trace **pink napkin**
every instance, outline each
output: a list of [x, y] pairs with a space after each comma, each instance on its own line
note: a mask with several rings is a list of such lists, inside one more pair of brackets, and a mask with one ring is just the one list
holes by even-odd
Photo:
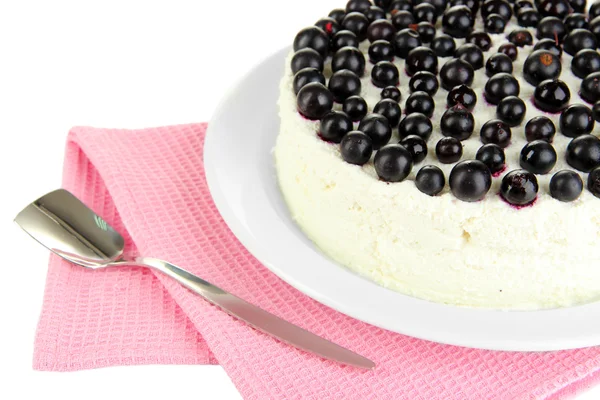
[[254, 259], [236, 239], [221, 219], [211, 199], [205, 180], [202, 159], [205, 124], [195, 124], [134, 131], [85, 128], [75, 128], [70, 133], [66, 152], [64, 186], [90, 206], [126, 237], [127, 252], [166, 259], [255, 304], [311, 331], [365, 355], [377, 363], [377, 370], [369, 372], [339, 365], [293, 349], [240, 323], [167, 278], [144, 269], [131, 268], [88, 271], [71, 265], [53, 256], [50, 262], [43, 308], [35, 342], [34, 369], [68, 371], [122, 365], [147, 364], [221, 364], [245, 399], [255, 399], [537, 399], [570, 397], [600, 380], [600, 348], [546, 353], [512, 353], [477, 350], [437, 344], [385, 331], [345, 316], [314, 301], [283, 282]]

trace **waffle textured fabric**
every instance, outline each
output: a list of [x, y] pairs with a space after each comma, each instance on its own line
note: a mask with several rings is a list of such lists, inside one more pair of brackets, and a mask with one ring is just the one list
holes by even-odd
[[209, 194], [203, 168], [203, 146], [206, 124], [191, 124], [143, 130], [122, 130], [79, 127], [70, 131], [66, 152], [63, 187], [75, 194], [125, 236], [127, 254], [162, 258], [185, 268], [211, 282], [285, 319], [357, 352], [377, 362], [376, 371], [365, 371], [327, 361], [287, 346], [237, 321], [168, 278], [141, 268], [119, 268], [91, 271], [67, 263], [54, 256], [50, 260], [43, 306], [35, 341], [34, 368], [39, 370], [66, 371], [115, 366], [147, 364], [221, 364], [243, 397], [249, 399], [527, 399], [568, 398], [600, 381], [600, 348], [544, 353], [517, 353], [477, 350], [437, 344], [386, 331], [353, 319], [320, 304], [285, 283], [260, 264], [237, 240], [221, 219]]

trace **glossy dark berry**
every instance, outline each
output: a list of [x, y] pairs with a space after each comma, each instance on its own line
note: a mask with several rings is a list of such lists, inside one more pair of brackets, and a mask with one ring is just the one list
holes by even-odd
[[524, 27], [536, 27], [542, 18], [539, 12], [535, 9], [526, 8], [528, 9], [522, 9], [517, 12], [517, 19], [519, 26]]
[[569, 0], [569, 3], [571, 7], [575, 13], [585, 13], [587, 10], [587, 0]]
[[502, 181], [500, 193], [503, 199], [510, 204], [518, 206], [524, 206], [533, 203], [537, 197], [539, 187], [536, 176], [532, 173], [525, 170], [514, 170], [505, 175]]
[[315, 50], [324, 58], [328, 55], [329, 49], [329, 35], [321, 29], [315, 26], [312, 27], [304, 28], [296, 35], [293, 46], [294, 51], [298, 51], [305, 48], [310, 48]]
[[293, 82], [294, 93], [297, 95], [301, 88], [305, 86], [306, 84], [316, 82], [325, 85], [326, 81], [322, 73], [318, 69], [312, 68], [306, 68], [302, 69], [295, 74]]
[[595, 17], [597, 18], [592, 19], [589, 24], [589, 30], [595, 35], [599, 42], [600, 40], [600, 17]]
[[516, 13], [522, 9], [533, 9], [534, 5], [528, 0], [518, 0], [514, 2], [513, 7], [513, 12]]
[[412, 1], [410, 0], [392, 0], [389, 7], [388, 6], [388, 10], [392, 15], [396, 13], [394, 12], [401, 11], [407, 11], [412, 12], [413, 7], [412, 5]]
[[450, 0], [449, 5], [449, 7], [459, 6], [460, 5], [465, 6], [471, 11], [472, 15], [476, 16], [479, 10], [480, 2], [480, 0]]
[[438, 67], [438, 59], [434, 52], [429, 47], [420, 46], [415, 48], [408, 53], [405, 64], [405, 68], [408, 75], [411, 76], [416, 73], [420, 71], [426, 71], [434, 73], [437, 73]]
[[430, 47], [438, 57], [448, 57], [453, 55], [456, 49], [456, 45], [454, 39], [447, 35], [440, 35], [432, 40]]
[[427, 145], [424, 139], [419, 136], [414, 135], [408, 136], [401, 140], [400, 144], [406, 148], [411, 154], [414, 164], [417, 164], [424, 160], [427, 155], [428, 151]]
[[567, 54], [574, 55], [579, 51], [583, 49], [593, 49], [595, 50], [598, 46], [598, 42], [596, 37], [593, 33], [588, 30], [584, 29], [575, 29], [566, 35], [563, 45], [564, 50]]
[[542, 0], [538, 8], [539, 12], [544, 16], [554, 16], [563, 19], [569, 14], [570, 10], [569, 2], [566, 0]]
[[472, 111], [475, 106], [477, 102], [477, 96], [473, 89], [463, 84], [464, 85], [459, 85], [453, 88], [448, 92], [447, 99], [447, 105], [449, 108], [460, 104], [463, 107], [470, 111]]
[[430, 72], [426, 71], [421, 71], [415, 73], [411, 78], [409, 82], [409, 88], [411, 92], [422, 91], [427, 93], [432, 96], [436, 94], [439, 88], [439, 83], [436, 75]]
[[474, 24], [474, 18], [469, 8], [463, 5], [451, 7], [444, 12], [442, 20], [442, 28], [445, 33], [455, 38], [464, 38], [472, 31]]
[[480, 135], [480, 139], [483, 144], [495, 144], [501, 147], [501, 148], [505, 148], [509, 146], [512, 136], [511, 128], [507, 124], [500, 120], [495, 119], [485, 122], [481, 128]]
[[337, 52], [340, 49], [344, 47], [350, 47], [359, 48], [359, 41], [357, 37], [353, 32], [346, 30], [342, 30], [335, 34], [331, 41], [331, 49], [333, 53]]
[[545, 38], [538, 41], [534, 46], [533, 51], [540, 50], [545, 50], [550, 52], [554, 55], [560, 59], [562, 55], [562, 46], [553, 39]]
[[424, 43], [428, 43], [432, 42], [435, 37], [436, 33], [436, 29], [434, 25], [428, 22], [419, 22], [417, 25], [417, 29], [416, 29], [419, 35], [422, 42]]
[[562, 42], [563, 39], [566, 33], [566, 28], [562, 20], [556, 17], [544, 17], [537, 25], [536, 37], [539, 39], [548, 38]]
[[451, 137], [445, 137], [440, 139], [436, 145], [436, 155], [439, 161], [444, 164], [452, 164], [458, 162], [461, 158], [463, 154], [463, 150], [462, 143], [458, 139]]
[[436, 13], [438, 16], [442, 14], [444, 12], [448, 5], [448, 0], [426, 0], [424, 1], [430, 4], [431, 4], [435, 7]]
[[379, 114], [370, 114], [361, 120], [358, 130], [368, 135], [372, 140], [374, 150], [377, 150], [388, 143], [391, 137], [392, 129], [386, 117]]
[[594, 19], [596, 17], [600, 16], [600, 2], [596, 1], [594, 1], [588, 11], [588, 16], [589, 14], [590, 19]]
[[582, 82], [580, 90], [580, 96], [586, 101], [591, 104], [595, 103], [600, 101], [600, 71], [589, 74]]
[[347, 2], [346, 9], [346, 13], [354, 12], [358, 12], [363, 13], [371, 6], [371, 2], [368, 0], [350, 0]]
[[360, 50], [356, 48], [352, 47], [345, 47], [338, 50], [334, 55], [332, 61], [332, 68], [333, 72], [345, 69], [352, 71], [360, 77], [362, 77], [364, 73], [365, 67], [366, 62], [364, 56]]
[[399, 134], [400, 138], [411, 136], [418, 136], [427, 141], [430, 137], [432, 133], [433, 129], [432, 123], [430, 119], [425, 115], [420, 113], [413, 113], [408, 115], [400, 122], [399, 127]]
[[460, 106], [455, 106], [448, 109], [442, 116], [440, 125], [441, 133], [445, 136], [453, 137], [462, 141], [468, 139], [473, 133], [475, 123], [473, 115], [465, 108]]
[[419, 22], [427, 22], [435, 24], [438, 16], [437, 11], [434, 6], [425, 2], [419, 3], [414, 3], [416, 4], [413, 8], [413, 13], [418, 23]]
[[313, 68], [323, 72], [324, 64], [323, 59], [320, 54], [316, 51], [307, 47], [296, 52], [293, 56], [291, 62], [291, 68], [293, 73], [295, 74], [301, 70], [307, 68]]
[[566, 151], [566, 159], [568, 164], [572, 167], [583, 172], [588, 172], [597, 167], [600, 166], [600, 139], [592, 135], [582, 135], [572, 140], [569, 144]]
[[407, 99], [405, 105], [405, 110], [407, 115], [413, 113], [421, 113], [425, 115], [430, 118], [432, 118], [435, 107], [435, 103], [433, 99], [430, 95], [425, 92], [418, 91], [412, 93]]
[[512, 9], [509, 2], [502, 0], [487, 0], [482, 3], [481, 9], [481, 16], [485, 19], [491, 14], [497, 14], [501, 16], [504, 20], [509, 21], [512, 16]]
[[395, 64], [391, 62], [387, 61], [379, 61], [373, 68], [371, 74], [371, 78], [372, 82], [375, 86], [380, 88], [384, 88], [388, 86], [395, 86], [399, 84], [399, 72]]
[[570, 100], [570, 91], [567, 85], [562, 80], [547, 80], [540, 83], [536, 88], [534, 92], [534, 103], [538, 109], [552, 113], [557, 113], [563, 110], [568, 104]]
[[388, 11], [390, 10], [390, 7], [392, 3], [392, 0], [375, 0], [374, 3], [376, 6], [380, 7], [385, 10]]
[[390, 42], [392, 41], [396, 33], [396, 28], [392, 24], [392, 23], [386, 20], [376, 20], [369, 25], [367, 32], [367, 37], [370, 42], [374, 42], [380, 40], [384, 40]]
[[520, 155], [520, 166], [525, 169], [535, 174], [548, 174], [556, 164], [557, 158], [557, 153], [551, 144], [543, 140], [539, 140], [528, 143], [524, 146]]
[[373, 150], [372, 141], [370, 137], [362, 132], [358, 131], [351, 131], [344, 136], [341, 142], [340, 148], [342, 157], [348, 163], [356, 165], [363, 165], [370, 160]]
[[450, 174], [449, 181], [450, 188], [454, 196], [459, 199], [466, 202], [476, 202], [482, 200], [490, 190], [492, 181], [492, 177], [490, 171], [486, 165], [480, 161], [474, 160], [469, 160], [458, 163], [452, 170]]
[[474, 70], [470, 63], [460, 59], [454, 58], [445, 63], [440, 70], [440, 78], [442, 87], [447, 90], [450, 90], [456, 86], [463, 84], [469, 86], [473, 83], [474, 77]]
[[526, 107], [525, 102], [521, 99], [515, 96], [510, 96], [501, 100], [498, 105], [496, 110], [496, 114], [497, 118], [501, 120], [511, 127], [515, 127], [521, 124], [525, 118], [526, 112]]
[[333, 19], [339, 24], [341, 24], [346, 14], [345, 10], [343, 9], [333, 9], [328, 15], [329, 17]]
[[506, 20], [498, 14], [492, 14], [487, 17], [484, 21], [484, 30], [489, 33], [498, 34], [503, 33], [506, 27]]
[[370, 6], [364, 13], [364, 14], [371, 23], [378, 20], [385, 20], [386, 18], [386, 14], [385, 10], [377, 6]]
[[593, 72], [600, 71], [600, 54], [598, 51], [590, 49], [583, 49], [578, 52], [573, 58], [571, 64], [571, 69], [574, 75], [578, 77], [583, 79]]
[[590, 173], [588, 177], [588, 190], [595, 196], [599, 198], [600, 198], [600, 168], [596, 167]]
[[368, 53], [370, 61], [375, 64], [381, 61], [394, 61], [395, 51], [393, 46], [390, 42], [383, 40], [378, 40], [373, 42], [372, 42], [368, 49]]
[[592, 108], [593, 118], [594, 116], [595, 121], [600, 122], [600, 101], [599, 101], [595, 103]]
[[498, 52], [501, 53], [506, 54], [513, 62], [517, 59], [518, 55], [518, 50], [516, 46], [514, 44], [510, 43], [505, 43], [498, 48]]
[[574, 138], [582, 135], [591, 133], [595, 125], [595, 121], [592, 114], [592, 110], [588, 107], [582, 104], [573, 104], [568, 107], [561, 113], [560, 120], [560, 129], [562, 134], [568, 137]]
[[368, 109], [367, 103], [362, 97], [358, 96], [351, 96], [346, 99], [343, 104], [343, 110], [348, 116], [351, 120], [356, 122], [362, 120], [366, 116]]
[[411, 12], [407, 11], [399, 11], [394, 13], [392, 17], [391, 22], [393, 26], [397, 31], [405, 29], [412, 25], [417, 23], [414, 16]]
[[484, 95], [487, 101], [492, 104], [496, 105], [504, 98], [510, 96], [518, 96], [520, 92], [520, 87], [518, 82], [512, 75], [505, 73], [499, 73], [489, 78], [489, 79], [485, 86]]
[[498, 73], [505, 73], [512, 74], [513, 70], [513, 64], [511, 58], [507, 55], [503, 53], [497, 53], [490, 56], [487, 61], [485, 66], [486, 70], [486, 76], [490, 77]]
[[551, 196], [556, 199], [563, 202], [571, 202], [579, 198], [583, 190], [583, 182], [578, 173], [570, 170], [563, 170], [556, 173], [551, 179], [549, 187]]
[[411, 50], [417, 47], [421, 46], [422, 42], [421, 43], [420, 37], [417, 31], [408, 28], [400, 31], [395, 35], [394, 39], [393, 44], [396, 50], [396, 55], [404, 60], [406, 58]]
[[367, 38], [367, 32], [370, 22], [365, 15], [359, 12], [349, 12], [344, 18], [341, 25], [344, 30], [349, 30], [356, 34], [360, 42]]
[[525, 127], [525, 135], [528, 142], [539, 140], [544, 140], [550, 143], [552, 143], [556, 132], [556, 128], [553, 122], [548, 118], [544, 116], [537, 116], [528, 121]]
[[481, 49], [475, 45], [470, 43], [466, 43], [457, 48], [455, 53], [455, 57], [463, 60], [467, 62], [476, 70], [483, 68], [484, 64], [484, 58], [483, 53]]
[[373, 113], [380, 114], [387, 118], [390, 126], [394, 127], [398, 125], [400, 121], [402, 114], [400, 105], [395, 101], [391, 99], [382, 99], [374, 106]]
[[559, 57], [546, 50], [535, 50], [527, 58], [523, 66], [523, 75], [526, 81], [535, 87], [543, 81], [551, 79], [557, 79], [560, 75], [562, 71], [562, 66]]
[[488, 51], [491, 47], [492, 41], [488, 33], [480, 31], [474, 31], [469, 34], [466, 39], [466, 42], [473, 44], [479, 48], [483, 51]]
[[342, 104], [348, 97], [358, 95], [361, 90], [361, 80], [355, 73], [349, 70], [339, 70], [334, 72], [329, 80], [328, 87], [333, 96], [335, 101]]
[[492, 174], [502, 171], [505, 167], [505, 154], [503, 149], [499, 146], [495, 144], [486, 144], [479, 149], [476, 154], [476, 159], [480, 161], [486, 165]]
[[399, 89], [395, 86], [389, 86], [385, 88], [384, 88], [381, 93], [381, 98], [383, 99], [388, 98], [398, 102], [401, 100], [401, 93]]
[[340, 26], [337, 21], [329, 17], [325, 18], [323, 18], [316, 22], [315, 25], [316, 26], [320, 28], [325, 32], [327, 33], [329, 37], [333, 37], [334, 35], [340, 31]]
[[533, 36], [528, 30], [524, 29], [516, 29], [509, 33], [508, 37], [507, 37], [510, 42], [514, 44], [518, 47], [528, 46], [533, 44]]
[[348, 132], [352, 130], [353, 126], [352, 122], [348, 116], [344, 113], [339, 111], [330, 111], [321, 119], [320, 124], [319, 136], [324, 140], [335, 143], [340, 143], [342, 139]]
[[319, 120], [332, 109], [334, 101], [333, 94], [322, 84], [314, 82], [307, 84], [301, 88], [297, 95], [297, 103], [298, 111], [305, 117], [310, 120]]
[[420, 169], [416, 176], [415, 180], [415, 184], [419, 191], [430, 196], [434, 196], [442, 192], [445, 186], [445, 177], [443, 171], [437, 166], [430, 165], [424, 167]]
[[374, 161], [375, 170], [382, 181], [389, 182], [400, 182], [407, 178], [411, 171], [413, 164], [412, 156], [406, 148], [400, 145], [392, 144], [382, 148], [376, 153]]
[[586, 15], [581, 13], [574, 13], [567, 16], [563, 21], [567, 30], [567, 31], [571, 31], [575, 29], [589, 29], [589, 22]]

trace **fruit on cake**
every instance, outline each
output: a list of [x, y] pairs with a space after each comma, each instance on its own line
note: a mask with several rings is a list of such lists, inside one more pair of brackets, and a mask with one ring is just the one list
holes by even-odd
[[573, 1], [435, 0], [350, 0], [344, 9], [338, 9], [296, 34], [281, 82], [279, 104], [281, 126], [274, 153], [279, 184], [293, 218], [322, 252], [340, 264], [386, 288], [429, 301], [469, 307], [528, 310], [570, 306], [597, 300], [600, 296], [600, 138], [600, 53], [600, 2]]

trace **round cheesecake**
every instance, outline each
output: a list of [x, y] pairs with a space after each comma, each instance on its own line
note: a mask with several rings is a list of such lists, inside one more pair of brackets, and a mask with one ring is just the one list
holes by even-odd
[[[581, 117], [592, 113], [595, 93], [593, 72], [581, 78], [574, 72], [573, 53], [585, 45], [586, 34], [565, 34], [561, 45], [536, 48], [547, 28], [542, 19], [548, 13], [532, 4], [529, 13], [515, 11], [517, 2], [490, 0], [481, 3], [466, 33], [452, 15], [465, 9], [445, 1], [432, 2], [436, 7], [415, 7], [410, 11], [415, 23], [429, 21], [435, 28], [435, 37], [451, 36], [457, 48], [449, 55], [435, 49], [437, 67], [427, 64], [433, 46], [427, 32], [412, 24], [404, 29], [392, 2], [380, 1], [367, 9], [364, 1], [352, 1], [317, 24], [331, 42], [326, 50], [317, 40], [303, 40], [309, 30], [299, 34], [285, 64], [278, 102], [281, 126], [274, 152], [279, 185], [294, 220], [323, 253], [343, 266], [391, 290], [430, 301], [466, 307], [527, 310], [570, 306], [596, 300], [600, 295], [600, 198], [600, 161], [594, 152], [600, 127], [592, 118], [585, 127]], [[393, 60], [373, 62], [371, 54], [390, 58], [384, 50], [378, 51], [353, 19], [356, 12], [375, 19], [383, 14], [387, 20], [398, 26], [390, 40]], [[348, 46], [333, 50], [335, 35], [344, 30], [354, 31], [366, 64], [362, 76], [359, 65], [350, 75], [338, 72], [356, 65], [336, 53], [348, 51]], [[424, 115], [431, 121], [431, 133], [421, 135], [428, 154], [406, 140], [402, 121], [416, 113]], [[436, 77], [439, 89], [425, 85], [432, 94], [416, 93], [414, 75], [429, 68]], [[458, 59], [471, 64], [472, 80], [466, 77], [461, 90], [450, 67]], [[366, 101], [366, 115], [348, 124], [351, 102], [346, 100], [350, 94]], [[392, 134], [383, 144], [367, 123], [385, 117]], [[506, 57], [496, 56], [503, 45], [514, 43], [519, 54], [511, 61], [512, 71], [506, 73]], [[555, 126], [556, 134], [545, 136], [532, 129], [545, 116]], [[416, 49], [397, 38], [409, 29], [414, 37], [424, 36]], [[383, 94], [402, 109], [400, 117], [379, 104]], [[318, 83], [321, 78], [301, 80], [307, 65], [321, 73], [325, 84]], [[502, 152], [505, 158], [495, 165], [480, 148]], [[380, 71], [391, 62], [398, 70], [398, 83], [394, 83], [394, 74]], [[449, 96], [451, 90], [463, 95], [469, 87], [476, 96], [475, 105], [469, 95]], [[385, 82], [387, 78], [402, 94], [398, 100]], [[569, 99], [560, 99], [556, 93], [568, 87]], [[525, 16], [536, 21], [534, 11], [540, 21], [534, 28]], [[352, 74], [361, 80], [358, 90]], [[512, 16], [502, 15], [507, 5]], [[519, 116], [523, 102], [527, 111]], [[341, 83], [337, 87], [334, 69]], [[363, 151], [357, 159], [357, 146]], [[586, 78], [591, 89], [584, 89]], [[554, 98], [543, 97], [550, 91]]]

